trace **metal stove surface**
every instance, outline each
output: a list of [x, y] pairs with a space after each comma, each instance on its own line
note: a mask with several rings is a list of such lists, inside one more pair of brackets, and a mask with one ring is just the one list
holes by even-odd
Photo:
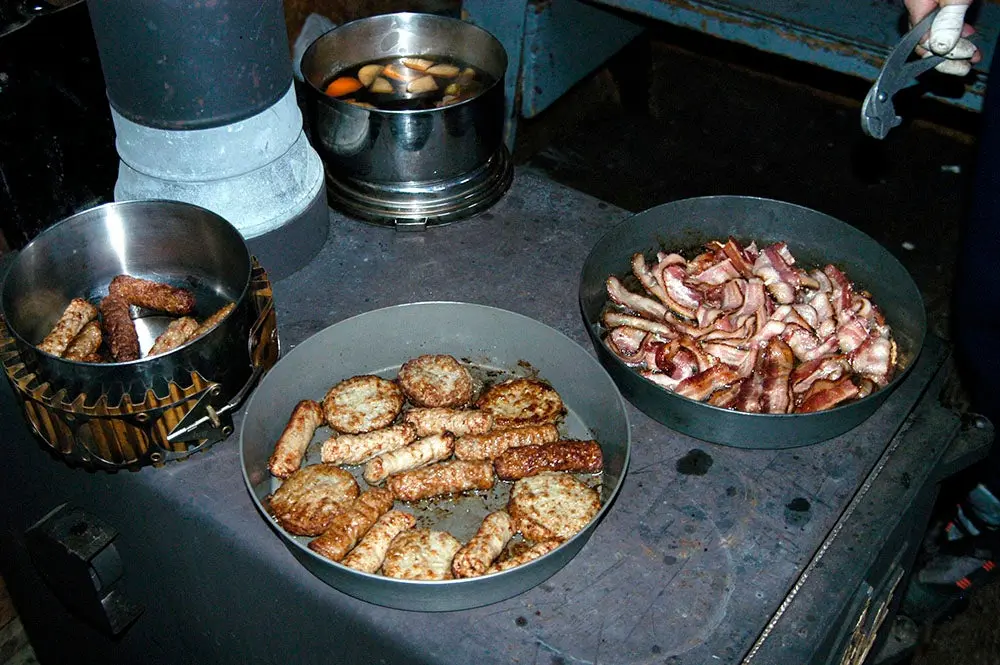
[[[331, 589], [302, 568], [258, 515], [242, 484], [235, 438], [185, 462], [128, 474], [87, 474], [52, 460], [30, 440], [4, 389], [0, 413], [8, 423], [6, 460], [0, 471], [0, 563], [42, 662], [282, 662], [335, 656], [339, 662], [470, 663], [670, 663], [809, 662], [814, 652], [836, 638], [840, 617], [918, 494], [933, 480], [933, 469], [958, 429], [958, 417], [938, 405], [935, 392], [948, 349], [931, 337], [912, 375], [868, 421], [849, 433], [818, 445], [783, 451], [752, 451], [709, 444], [669, 431], [630, 407], [633, 443], [631, 467], [617, 502], [578, 556], [547, 582], [515, 598], [478, 609], [449, 613], [406, 612], [369, 605]], [[280, 332], [286, 350], [333, 322], [371, 309], [418, 300], [461, 300], [506, 308], [538, 319], [588, 346], [576, 301], [580, 265], [593, 243], [628, 213], [585, 195], [519, 171], [510, 192], [491, 210], [463, 223], [406, 235], [332, 215], [328, 242], [308, 266], [274, 285]], [[64, 501], [83, 508], [118, 531], [113, 541], [122, 563], [114, 588], [146, 611], [115, 640], [69, 615], [42, 583], [25, 547], [24, 530]], [[835, 573], [817, 564], [824, 559], [839, 563]]]

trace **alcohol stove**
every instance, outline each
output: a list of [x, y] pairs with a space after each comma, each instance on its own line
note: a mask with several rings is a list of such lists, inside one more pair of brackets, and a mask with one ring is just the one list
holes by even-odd
[[[186, 458], [229, 436], [233, 431], [232, 414], [255, 383], [276, 361], [279, 353], [275, 314], [268, 275], [250, 255], [240, 233], [224, 219], [207, 210], [177, 201], [133, 201], [104, 204], [72, 216], [48, 228], [18, 253], [5, 276], [0, 299], [0, 364], [34, 436], [72, 464], [104, 469], [135, 468]], [[106, 296], [111, 279], [122, 273], [184, 286], [196, 296], [194, 316], [200, 321], [230, 302], [234, 309], [210, 331], [166, 353], [148, 356], [148, 345], [173, 319], [136, 307], [133, 316], [145, 357], [129, 362], [76, 362], [38, 350], [35, 345], [46, 335], [72, 298], [80, 297], [96, 303]]]

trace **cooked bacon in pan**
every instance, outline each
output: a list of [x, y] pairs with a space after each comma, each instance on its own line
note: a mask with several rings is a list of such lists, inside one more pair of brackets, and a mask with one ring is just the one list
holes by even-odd
[[778, 242], [759, 249], [755, 243], [744, 246], [731, 238], [707, 243], [703, 251], [690, 260], [676, 253], [658, 252], [652, 261], [639, 252], [632, 257], [631, 272], [639, 287], [628, 288], [624, 279], [612, 275], [605, 281], [609, 304], [602, 316], [605, 347], [649, 381], [680, 395], [724, 408], [752, 413], [801, 413], [830, 408], [864, 396], [892, 380], [897, 360], [897, 346], [885, 318], [868, 293], [861, 290], [833, 265], [811, 270], [801, 269], [785, 243]]

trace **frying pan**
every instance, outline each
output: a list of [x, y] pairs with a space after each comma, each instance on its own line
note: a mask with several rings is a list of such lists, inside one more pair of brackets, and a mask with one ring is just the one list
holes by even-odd
[[[475, 304], [451, 302], [427, 302], [393, 306], [355, 316], [320, 331], [293, 349], [267, 374], [247, 404], [240, 437], [241, 459], [245, 481], [256, 507], [303, 566], [332, 587], [366, 601], [393, 608], [426, 611], [450, 611], [491, 604], [530, 589], [558, 571], [576, 555], [610, 507], [624, 480], [630, 451], [630, 436], [625, 404], [613, 381], [589, 352], [559, 332], [533, 319], [508, 311]], [[290, 535], [278, 526], [266, 509], [268, 495], [274, 488], [266, 463], [294, 405], [303, 398], [320, 399], [333, 384], [357, 374], [374, 374], [394, 379], [402, 362], [425, 353], [451, 354], [479, 372], [539, 376], [557, 389], [569, 410], [560, 434], [568, 438], [593, 438], [601, 443], [604, 460], [600, 511], [583, 530], [551, 552], [527, 564], [499, 573], [477, 578], [441, 581], [407, 581], [359, 572], [325, 558], [307, 548], [307, 541]], [[472, 496], [470, 502], [430, 512], [436, 524], [420, 523], [424, 516], [414, 506], [396, 506], [417, 514], [419, 526], [446, 528], [463, 543], [472, 535], [487, 512], [483, 500]], [[320, 430], [307, 454], [306, 464], [319, 462], [319, 443], [330, 433]]]
[[[822, 442], [852, 429], [868, 418], [906, 377], [920, 353], [926, 333], [926, 319], [922, 296], [908, 272], [889, 252], [866, 234], [828, 215], [790, 203], [761, 198], [738, 196], [712, 196], [682, 200], [660, 205], [634, 215], [602, 237], [589, 254], [582, 269], [579, 297], [584, 322], [601, 361], [621, 390], [622, 394], [639, 409], [665, 426], [701, 440], [742, 448], [781, 449]], [[887, 319], [898, 345], [898, 370], [891, 383], [867, 397], [821, 412], [802, 414], [750, 414], [724, 409], [679, 396], [641, 377], [607, 349], [602, 339], [601, 313], [607, 301], [605, 282], [609, 275], [629, 275], [631, 256], [642, 251], [651, 260], [657, 251], [690, 251], [713, 239], [725, 240], [730, 235], [745, 244], [755, 240], [759, 246], [785, 241], [800, 267], [819, 267], [831, 263], [840, 268], [859, 288], [869, 291]]]

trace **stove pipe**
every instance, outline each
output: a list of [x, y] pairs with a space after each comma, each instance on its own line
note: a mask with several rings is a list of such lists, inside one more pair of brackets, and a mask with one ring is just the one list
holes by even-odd
[[196, 204], [220, 214], [239, 230], [266, 269], [277, 279], [304, 265], [324, 244], [328, 222], [322, 162], [305, 136], [293, 85], [291, 61], [281, 0], [87, 0], [116, 132], [116, 148], [121, 161], [115, 189], [115, 200], [170, 199]]

